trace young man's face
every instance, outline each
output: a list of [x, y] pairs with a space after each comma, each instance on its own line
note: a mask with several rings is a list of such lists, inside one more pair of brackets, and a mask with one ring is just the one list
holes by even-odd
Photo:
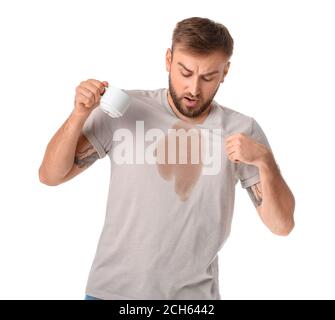
[[228, 71], [230, 64], [229, 60], [220, 52], [216, 52], [206, 55], [193, 55], [182, 50], [178, 46], [174, 48], [173, 57], [170, 49], [167, 50], [166, 57], [166, 67], [169, 74], [169, 90], [170, 96], [177, 110], [183, 115], [190, 118], [195, 118], [204, 113], [209, 107], [219, 87]]

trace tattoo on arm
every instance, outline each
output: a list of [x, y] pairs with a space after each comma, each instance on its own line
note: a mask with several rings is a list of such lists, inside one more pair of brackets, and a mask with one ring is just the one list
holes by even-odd
[[251, 199], [255, 206], [256, 207], [260, 206], [262, 203], [262, 196], [261, 185], [262, 184], [258, 183], [246, 188]]
[[78, 165], [81, 168], [85, 167], [87, 168], [95, 162], [99, 157], [98, 153], [96, 151], [92, 153], [93, 150], [95, 150], [93, 146], [91, 144], [88, 148], [82, 151], [80, 151], [76, 153], [74, 163]]

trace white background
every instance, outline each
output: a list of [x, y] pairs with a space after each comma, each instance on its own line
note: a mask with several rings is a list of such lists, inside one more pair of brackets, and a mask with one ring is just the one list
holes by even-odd
[[153, 89], [166, 87], [168, 74], [165, 69], [165, 51], [170, 46], [173, 28], [179, 20], [193, 16], [207, 17], [225, 24], [235, 40], [235, 48], [230, 71], [215, 99], [220, 103], [257, 119], [267, 136], [285, 179], [296, 197], [295, 228], [288, 237], [280, 237], [273, 234], [263, 225], [245, 190], [238, 183], [234, 218], [231, 236], [220, 252], [220, 291], [223, 299], [335, 299], [335, 269], [334, 246], [335, 242], [334, 177], [334, 98], [335, 60], [333, 1], [144, 1], [30, 1], [0, 2], [0, 27], [1, 153], [0, 182], [1, 190], [0, 213], [0, 299], [83, 299], [87, 278], [103, 223], [109, 179], [109, 161], [107, 157], [97, 162], [80, 176], [60, 186], [50, 187], [39, 183], [38, 170], [48, 142], [69, 115], [73, 107], [75, 88], [83, 79], [94, 78], [127, 89]]

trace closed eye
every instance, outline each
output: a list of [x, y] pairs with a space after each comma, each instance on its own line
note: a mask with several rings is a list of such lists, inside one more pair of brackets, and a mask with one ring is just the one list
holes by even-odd
[[204, 81], [208, 82], [213, 80], [214, 79], [209, 79], [203, 78]]
[[182, 73], [181, 72], [182, 76], [186, 77], [190, 77], [191, 75], [192, 74], [185, 75], [187, 74]]
[[[181, 73], [183, 77], [190, 77], [191, 75], [192, 74], [187, 74]], [[210, 78], [212, 79], [202, 78], [204, 81], [209, 82], [213, 80], [214, 79]]]

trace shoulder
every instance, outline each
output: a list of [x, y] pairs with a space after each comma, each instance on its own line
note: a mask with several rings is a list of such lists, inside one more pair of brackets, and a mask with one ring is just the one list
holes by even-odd
[[248, 134], [251, 134], [253, 127], [255, 121], [253, 117], [242, 113], [234, 109], [221, 105], [216, 102], [218, 112], [217, 112], [221, 125], [226, 132], [230, 134], [234, 133], [241, 132]]
[[147, 90], [137, 89], [124, 89], [122, 90], [130, 96], [130, 106], [124, 116], [120, 118], [123, 121], [130, 119], [132, 121], [139, 119], [145, 119], [152, 118], [156, 114], [164, 110], [164, 89]]
[[161, 98], [162, 92], [165, 89], [161, 88], [159, 89], [148, 90], [140, 89], [123, 89], [124, 92], [128, 94], [131, 98], [135, 99], [144, 100], [149, 100], [153, 99], [156, 100]]
[[271, 149], [269, 142], [262, 128], [256, 120], [251, 116], [242, 113], [230, 108], [218, 104], [218, 111], [220, 119], [220, 124], [227, 136], [236, 133], [243, 133], [253, 138], [257, 141], [261, 143], [266, 145], [267, 147]]

